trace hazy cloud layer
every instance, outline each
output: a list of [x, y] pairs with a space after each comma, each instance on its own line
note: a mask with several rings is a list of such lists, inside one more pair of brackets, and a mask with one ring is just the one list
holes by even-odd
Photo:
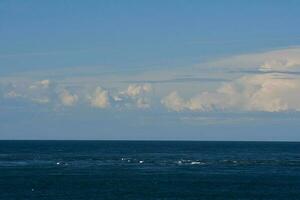
[[228, 79], [216, 78], [211, 78], [190, 77], [186, 78], [176, 78], [172, 79], [156, 80], [142, 80], [128, 81], [124, 81], [127, 83], [149, 83], [154, 84], [171, 83], [181, 83], [198, 82], [224, 82], [228, 81]]
[[119, 88], [118, 90], [106, 89], [100, 86], [92, 86], [88, 85], [78, 86], [71, 88], [65, 87], [66, 83], [61, 84], [60, 82], [51, 81], [47, 79], [45, 80], [35, 81], [27, 79], [25, 80], [17, 80], [2, 80], [0, 84], [1, 90], [1, 96], [7, 100], [12, 99], [28, 102], [51, 105], [57, 105], [70, 107], [75, 106], [80, 102], [83, 105], [98, 109], [103, 109], [112, 107], [121, 108], [149, 108], [150, 106], [149, 93], [153, 90], [150, 84], [129, 84], [126, 89]]
[[221, 69], [224, 68], [228, 69], [235, 70], [239, 69], [244, 70], [248, 69], [253, 70], [257, 69], [257, 70], [266, 72], [271, 71], [290, 71], [299, 70], [300, 64], [300, 47], [293, 47], [295, 48], [290, 48], [270, 51], [258, 53], [239, 55], [231, 57], [218, 60], [213, 62], [207, 63], [207, 65]]
[[2, 83], [1, 87], [3, 87], [2, 91], [3, 91], [2, 97], [10, 99], [14, 98], [21, 99], [22, 99], [36, 103], [42, 104], [46, 104], [50, 102], [51, 100], [49, 96], [50, 94], [50, 90], [51, 84], [50, 80], [33, 81], [27, 80], [17, 80], [19, 81], [14, 81]]
[[[196, 68], [193, 73], [191, 69], [187, 70], [174, 70], [170, 73], [146, 72], [142, 74], [126, 75], [118, 75], [102, 77], [101, 82], [99, 77], [82, 77], [78, 76], [67, 79], [59, 80], [46, 79], [38, 80], [33, 80], [29, 78], [17, 78], [10, 77], [0, 79], [0, 90], [2, 98], [8, 99], [15, 99], [44, 105], [65, 106], [69, 107], [82, 106], [87, 106], [96, 109], [148, 109], [154, 107], [160, 108], [160, 102], [167, 110], [176, 112], [185, 111], [201, 112], [220, 111], [254, 111], [275, 112], [300, 111], [300, 48], [285, 49], [246, 55], [240, 55], [204, 64], [213, 69], [209, 72], [204, 72]], [[216, 70], [222, 68], [235, 73], [229, 74]], [[193, 74], [185, 78], [184, 74]]]

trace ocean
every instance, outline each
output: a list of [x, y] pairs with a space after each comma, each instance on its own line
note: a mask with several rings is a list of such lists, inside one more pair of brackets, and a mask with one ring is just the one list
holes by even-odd
[[0, 141], [0, 200], [10, 200], [53, 199], [57, 200], [136, 199], [162, 199], [167, 200], [182, 199], [186, 200], [201, 199], [300, 199], [300, 143], [292, 142], [203, 142], [177, 141]]

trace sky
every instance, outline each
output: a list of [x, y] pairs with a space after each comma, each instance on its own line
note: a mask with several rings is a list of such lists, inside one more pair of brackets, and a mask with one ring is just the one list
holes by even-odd
[[68, 0], [0, 0], [0, 139], [103, 140], [214, 140], [247, 141], [300, 141], [300, 15], [299, 11], [300, 1], [294, 0], [279, 1], [263, 0], [228, 0], [220, 1], [208, 0], [122, 1], [90, 0], [86, 1]]

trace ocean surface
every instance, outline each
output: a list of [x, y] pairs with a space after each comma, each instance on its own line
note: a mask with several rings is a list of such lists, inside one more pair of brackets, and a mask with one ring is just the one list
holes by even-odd
[[300, 143], [276, 142], [213, 142], [135, 141], [0, 141], [0, 200], [50, 199], [57, 200], [98, 199], [186, 199], [277, 199], [300, 199]]

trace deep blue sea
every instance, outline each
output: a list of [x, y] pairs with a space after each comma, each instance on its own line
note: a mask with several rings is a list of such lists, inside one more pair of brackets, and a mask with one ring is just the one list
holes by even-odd
[[300, 199], [300, 143], [276, 142], [214, 142], [136, 141], [0, 141], [0, 200], [53, 199], [53, 200], [102, 199], [206, 199]]

